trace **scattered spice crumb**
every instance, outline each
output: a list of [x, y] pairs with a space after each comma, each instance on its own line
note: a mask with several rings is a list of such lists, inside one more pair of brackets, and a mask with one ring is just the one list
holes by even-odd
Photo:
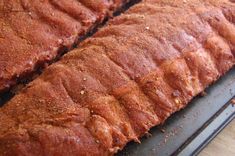
[[147, 30], [149, 30], [151, 28], [147, 26], [147, 27], [144, 28]]
[[88, 79], [84, 78], [83, 77], [83, 81], [86, 81]]
[[86, 94], [85, 93], [85, 91], [83, 90], [79, 93], [82, 95]]
[[235, 106], [235, 99], [234, 97], [231, 101], [232, 106]]
[[152, 134], [148, 132], [144, 135], [148, 138], [149, 138], [153, 135]]
[[180, 104], [182, 102], [180, 100], [176, 98], [175, 100], [174, 100], [176, 104]]
[[200, 94], [202, 97], [206, 96], [208, 94], [204, 91], [203, 90]]
[[165, 129], [164, 130], [163, 128], [159, 130], [163, 133], [165, 133]]

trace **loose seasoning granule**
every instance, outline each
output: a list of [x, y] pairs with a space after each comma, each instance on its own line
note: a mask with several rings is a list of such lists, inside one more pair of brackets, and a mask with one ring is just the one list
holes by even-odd
[[86, 94], [85, 93], [85, 91], [83, 90], [79, 93], [82, 95]]
[[176, 104], [180, 104], [182, 102], [178, 99], [176, 99], [174, 100]]
[[147, 26], [147, 27], [144, 28], [147, 30], [149, 30], [151, 28]]
[[231, 100], [231, 104], [234, 106], [235, 106], [235, 98]]
[[205, 96], [208, 94], [204, 91], [199, 94], [204, 97]]
[[146, 135], [145, 136], [148, 138], [149, 138], [153, 135], [152, 134], [148, 132], [144, 134]]
[[159, 130], [163, 133], [165, 133], [165, 129], [164, 130], [163, 128]]

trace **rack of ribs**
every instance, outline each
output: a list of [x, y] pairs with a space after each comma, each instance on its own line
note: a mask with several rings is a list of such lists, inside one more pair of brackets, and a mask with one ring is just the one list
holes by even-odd
[[124, 147], [126, 143], [133, 140], [139, 142], [139, 138], [147, 133], [150, 128], [164, 122], [171, 114], [185, 107], [189, 101], [233, 67], [235, 63], [235, 24], [235, 4], [227, 0], [189, 0], [183, 1], [167, 0], [146, 0], [130, 8], [126, 13], [116, 17], [91, 37], [80, 44], [79, 48], [72, 51], [63, 56], [61, 60], [51, 65], [36, 79], [27, 85], [23, 90], [0, 109], [0, 153], [6, 155], [112, 155]]
[[127, 0], [63, 0], [58, 1], [56, 0], [0, 0], [0, 93], [7, 90], [36, 70], [54, 59], [69, 48], [70, 50], [74, 43], [78, 42], [80, 38], [84, 36], [91, 31], [97, 26], [104, 21], [105, 18], [112, 15], [112, 12], [116, 11], [129, 1]]

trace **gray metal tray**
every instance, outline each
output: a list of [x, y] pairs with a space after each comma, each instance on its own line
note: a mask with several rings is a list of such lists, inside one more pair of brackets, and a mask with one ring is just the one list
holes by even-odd
[[209, 87], [206, 91], [207, 95], [203, 97], [197, 97], [184, 109], [174, 114], [168, 119], [164, 125], [158, 126], [151, 129], [150, 132], [153, 135], [150, 137], [143, 137], [141, 140], [142, 144], [139, 144], [132, 142], [127, 145], [123, 150], [116, 155], [119, 156], [142, 156], [144, 155], [149, 156], [156, 155], [160, 156], [175, 155], [180, 155], [185, 156], [198, 154], [201, 150], [206, 145], [228, 124], [235, 116], [235, 106], [229, 102], [235, 95], [235, 69], [233, 69], [229, 72], [213, 85]]

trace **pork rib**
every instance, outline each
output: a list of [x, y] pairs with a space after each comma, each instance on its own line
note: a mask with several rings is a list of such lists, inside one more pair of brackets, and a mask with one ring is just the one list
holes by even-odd
[[42, 75], [31, 83], [20, 93], [0, 109], [0, 153], [6, 155], [111, 155], [124, 147], [126, 143], [132, 140], [138, 141], [139, 137], [145, 134], [150, 128], [163, 122], [173, 113], [186, 106], [190, 100], [227, 71], [232, 68], [235, 62], [234, 54], [235, 36], [235, 27], [234, 22], [235, 4], [227, 0], [188, 0], [184, 1], [166, 0], [147, 0], [132, 7], [127, 13], [115, 18], [105, 27], [101, 29], [92, 37], [83, 42], [79, 48], [67, 54], [58, 62], [48, 67]]
[[62, 52], [66, 49], [70, 49], [79, 38], [85, 35], [104, 20], [107, 17], [112, 15], [112, 12], [117, 11], [122, 6], [128, 2], [128, 0], [59, 0], [11, 0], [1, 0], [0, 3], [0, 92], [5, 91], [30, 74], [35, 70], [54, 59]]

